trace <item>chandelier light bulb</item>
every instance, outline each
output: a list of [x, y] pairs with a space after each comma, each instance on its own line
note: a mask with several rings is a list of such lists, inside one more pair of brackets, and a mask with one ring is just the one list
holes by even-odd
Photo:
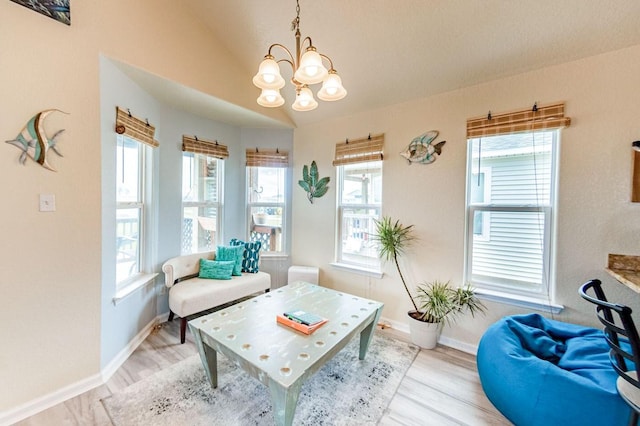
[[281, 75], [278, 63], [274, 60], [272, 56], [267, 55], [260, 65], [257, 73], [253, 78], [254, 85], [262, 89], [279, 89], [285, 86], [285, 82]]
[[335, 70], [331, 69], [326, 79], [324, 80], [322, 88], [318, 92], [318, 98], [324, 101], [334, 101], [342, 99], [346, 96], [347, 92], [342, 85], [341, 79]]
[[296, 100], [292, 106], [293, 109], [297, 111], [310, 111], [314, 109], [318, 106], [318, 102], [314, 99], [313, 94], [308, 87], [304, 86], [297, 92]]
[[321, 56], [316, 51], [314, 47], [310, 46], [301, 58], [298, 70], [295, 72], [294, 77], [297, 81], [303, 84], [314, 84], [322, 82], [324, 80], [328, 73], [327, 69], [323, 65]]
[[264, 107], [278, 107], [284, 104], [284, 99], [280, 94], [279, 90], [275, 89], [263, 89], [260, 96], [258, 97], [257, 102], [260, 105]]

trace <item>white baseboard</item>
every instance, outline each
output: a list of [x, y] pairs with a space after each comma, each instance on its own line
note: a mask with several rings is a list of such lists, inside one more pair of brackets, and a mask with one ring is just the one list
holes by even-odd
[[441, 335], [438, 340], [439, 345], [440, 344], [475, 356], [477, 353], [478, 346], [471, 344], [463, 342]]
[[403, 322], [399, 322], [384, 317], [380, 317], [379, 323], [381, 323], [389, 326], [389, 327], [404, 333], [408, 335], [409, 333], [409, 327], [407, 323]]
[[147, 337], [156, 325], [166, 321], [168, 316], [168, 313], [156, 317], [135, 336], [129, 343], [101, 372], [59, 389], [51, 393], [35, 399], [4, 412], [0, 412], [0, 426], [6, 426], [11, 425], [27, 418], [106, 383], [109, 379]]
[[[477, 355], [477, 345], [470, 344], [463, 342], [441, 335], [438, 339], [438, 343], [444, 346], [450, 347], [473, 355]], [[382, 323], [387, 324], [392, 328], [401, 332], [408, 334], [410, 334], [409, 328], [408, 324], [404, 322], [400, 322], [386, 318], [382, 317], [380, 321]]]
[[66, 400], [88, 391], [103, 384], [100, 374], [95, 374], [87, 378], [59, 389], [47, 395], [37, 398], [19, 406], [4, 412], [0, 413], [0, 425], [10, 425], [29, 417], [58, 404]]
[[102, 369], [101, 374], [103, 383], [106, 383], [124, 363], [137, 348], [150, 334], [156, 325], [167, 321], [169, 313], [160, 315], [155, 318], [144, 327], [129, 343], [126, 347], [125, 347]]

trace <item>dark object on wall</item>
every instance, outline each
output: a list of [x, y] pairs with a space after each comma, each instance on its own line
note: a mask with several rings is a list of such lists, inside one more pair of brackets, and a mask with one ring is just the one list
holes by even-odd
[[70, 14], [70, 0], [10, 0], [16, 3], [33, 10], [41, 14], [56, 20], [70, 26], [71, 21]]
[[633, 157], [633, 168], [632, 183], [632, 187], [631, 202], [640, 202], [640, 141], [632, 141]]
[[307, 192], [307, 197], [312, 204], [314, 200], [312, 199], [321, 197], [326, 194], [329, 188], [327, 185], [330, 181], [330, 177], [325, 177], [320, 180], [316, 162], [312, 160], [310, 171], [307, 165], [303, 165], [303, 180], [298, 181], [299, 185]]

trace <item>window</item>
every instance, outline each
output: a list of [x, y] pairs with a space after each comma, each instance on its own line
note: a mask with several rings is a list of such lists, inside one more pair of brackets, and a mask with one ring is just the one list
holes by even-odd
[[570, 125], [572, 119], [564, 116], [564, 102], [538, 107], [537, 103], [529, 109], [470, 119], [466, 122], [468, 143], [467, 164], [465, 263], [465, 280], [475, 286], [488, 298], [530, 308], [559, 312], [562, 307], [553, 303], [553, 257], [556, 197], [557, 157], [561, 129]]
[[545, 130], [468, 139], [467, 188], [467, 254], [466, 279], [476, 287], [497, 290], [502, 292], [546, 299], [550, 281], [552, 236], [557, 152], [558, 148], [559, 130]]
[[288, 152], [247, 150], [247, 175], [246, 179], [247, 185], [247, 210], [249, 241], [261, 241], [261, 252], [269, 254], [284, 253], [285, 229], [284, 219], [287, 210], [285, 189], [287, 185], [286, 181], [288, 162]]
[[372, 270], [378, 270], [380, 265], [377, 248], [370, 236], [375, 233], [375, 221], [381, 217], [382, 197], [382, 161], [373, 161], [341, 165], [337, 167], [338, 197], [337, 207], [338, 225], [337, 233], [336, 262]]
[[187, 254], [214, 250], [221, 240], [220, 232], [222, 221], [222, 203], [224, 167], [224, 161], [208, 155], [184, 151], [183, 155], [182, 170], [182, 204], [183, 208], [182, 233], [182, 254]]
[[377, 252], [377, 246], [371, 237], [375, 232], [375, 220], [381, 219], [382, 199], [382, 169], [384, 134], [380, 134], [354, 140], [347, 140], [336, 144], [333, 165], [337, 167], [337, 195], [336, 266], [345, 266], [352, 269], [365, 271], [369, 273], [380, 273], [380, 262]]
[[145, 120], [135, 117], [127, 110], [116, 106], [115, 168], [110, 171], [116, 173], [108, 178], [115, 180], [115, 230], [110, 226], [105, 227], [111, 235], [115, 235], [115, 251], [113, 261], [105, 271], [115, 270], [115, 293], [113, 301], [120, 300], [142, 286], [152, 281], [157, 274], [153, 273], [151, 266], [155, 264], [154, 251], [156, 237], [153, 213], [153, 200], [158, 198], [152, 197], [154, 172], [153, 165], [153, 148], [158, 147], [159, 143], [154, 138], [156, 128]]
[[221, 229], [223, 211], [223, 191], [224, 161], [229, 155], [227, 146], [218, 143], [183, 135], [182, 194], [183, 213], [182, 218], [182, 254], [188, 254], [213, 250], [222, 240]]
[[116, 194], [116, 244], [117, 248], [116, 257], [116, 280], [118, 287], [129, 282], [141, 272], [142, 248], [144, 244], [145, 187], [144, 171], [146, 150], [144, 145], [126, 136], [118, 135], [117, 139]]

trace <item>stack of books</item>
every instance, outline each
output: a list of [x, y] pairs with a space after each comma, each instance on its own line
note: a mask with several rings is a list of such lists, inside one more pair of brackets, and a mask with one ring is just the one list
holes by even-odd
[[299, 310], [291, 310], [278, 315], [276, 318], [278, 323], [282, 324], [308, 335], [312, 333], [328, 321], [327, 319], [314, 314]]

